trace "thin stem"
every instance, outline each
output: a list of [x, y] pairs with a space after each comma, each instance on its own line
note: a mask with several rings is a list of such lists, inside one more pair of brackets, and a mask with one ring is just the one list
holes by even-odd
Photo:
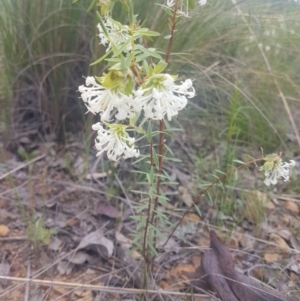
[[169, 61], [171, 50], [173, 39], [175, 29], [176, 25], [176, 17], [178, 6], [178, 0], [175, 1], [175, 2], [173, 14], [172, 18], [171, 35], [167, 48], [166, 57], [165, 62], [168, 63]]
[[[199, 194], [199, 200], [201, 200], [201, 197], [206, 193], [214, 186], [219, 182], [222, 181], [230, 175], [236, 171], [237, 171], [251, 164], [264, 160], [264, 157], [262, 157], [258, 159], [254, 159], [233, 169], [224, 174], [220, 177], [219, 177], [206, 188]], [[194, 202], [192, 205], [188, 207], [188, 208], [182, 216], [179, 221], [172, 230], [172, 231], [165, 242], [162, 246], [162, 248], [165, 246], [174, 233], [178, 227], [182, 222], [186, 216], [190, 211], [195, 204]]]
[[[164, 121], [162, 120], [160, 120], [160, 126], [159, 145], [159, 158], [158, 175], [156, 187], [156, 195], [153, 209], [152, 213], [151, 222], [154, 226], [154, 229], [156, 228], [156, 211], [158, 207], [159, 194], [160, 190], [161, 176], [163, 165], [163, 161], [164, 141]], [[154, 230], [154, 244], [154, 248], [156, 245], [156, 230]]]
[[[163, 168], [163, 164], [164, 142], [164, 120], [160, 120], [159, 125], [160, 134], [159, 137], [159, 154], [158, 152], [159, 162], [157, 179], [156, 188], [156, 195], [152, 212], [151, 220], [151, 224], [155, 225], [154, 226], [154, 247], [156, 247], [156, 218], [157, 214], [156, 213], [158, 206], [159, 197], [161, 181], [161, 175]], [[178, 4], [179, 0], [176, 0], [175, 2], [173, 14], [171, 24], [171, 37], [168, 44], [167, 49], [165, 60], [167, 64], [169, 61], [171, 50], [176, 23], [176, 17], [178, 6]]]
[[[146, 262], [147, 265], [149, 261], [148, 254], [148, 247], [147, 243], [148, 231], [150, 220], [151, 213], [152, 201], [151, 197], [149, 196], [147, 212], [147, 218], [145, 228], [145, 230], [143, 242], [143, 256]], [[150, 168], [152, 168], [154, 164], [153, 161], [153, 141], [151, 137], [150, 146]], [[151, 224], [152, 222], [152, 217], [151, 219]], [[150, 120], [149, 122], [151, 122]]]
[[137, 67], [133, 62], [131, 66], [131, 67], [134, 71], [136, 75], [138, 78], [138, 84], [141, 85], [144, 81], [141, 76], [140, 73], [139, 69]]

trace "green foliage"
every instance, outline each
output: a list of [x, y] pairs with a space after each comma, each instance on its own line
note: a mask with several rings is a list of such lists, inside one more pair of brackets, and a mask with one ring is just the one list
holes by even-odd
[[[63, 139], [66, 131], [74, 128], [73, 120], [77, 120], [79, 131], [85, 126], [82, 105], [75, 88], [83, 83], [82, 76], [92, 75], [101, 76], [103, 72], [99, 63], [106, 60], [108, 73], [96, 79], [106, 88], [122, 89], [126, 93], [131, 94], [134, 83], [133, 75], [127, 71], [136, 63], [142, 63], [141, 83], [152, 85], [151, 81], [147, 82], [150, 76], [166, 71], [172, 74], [180, 70], [180, 77], [194, 78], [199, 98], [194, 102], [200, 109], [186, 112], [186, 122], [191, 122], [194, 129], [201, 127], [203, 133], [214, 140], [221, 149], [218, 153], [214, 176], [215, 182], [213, 189], [205, 192], [206, 197], [225, 215], [233, 215], [237, 209], [233, 191], [228, 191], [227, 185], [236, 186], [237, 172], [231, 177], [226, 172], [232, 169], [233, 159], [237, 157], [237, 147], [248, 146], [254, 149], [262, 148], [267, 152], [280, 147], [287, 147], [285, 130], [291, 117], [293, 103], [286, 103], [286, 99], [300, 99], [300, 79], [298, 70], [300, 42], [300, 26], [291, 22], [295, 13], [300, 13], [300, 7], [290, 3], [284, 6], [275, 1], [255, 1], [235, 7], [230, 0], [211, 0], [210, 4], [190, 12], [192, 19], [181, 19], [176, 29], [172, 47], [170, 64], [164, 63], [164, 57], [170, 38], [169, 19], [165, 17], [162, 6], [146, 0], [134, 1], [134, 8], [139, 20], [146, 20], [141, 29], [137, 29], [131, 1], [108, 1], [108, 6], [103, 2], [99, 4], [101, 14], [87, 13], [97, 1], [89, 0], [60, 1], [3, 0], [0, 6], [0, 37], [2, 42], [0, 46], [1, 61], [3, 65], [1, 103], [5, 109], [0, 116], [0, 121], [8, 122], [18, 117], [19, 124], [30, 124], [29, 119], [38, 120], [43, 133], [53, 132]], [[150, 155], [142, 155], [137, 161], [141, 166], [134, 172], [141, 189], [131, 191], [141, 196], [139, 204], [133, 207], [137, 213], [132, 217], [136, 222], [137, 232], [133, 239], [136, 248], [141, 250], [146, 261], [157, 255], [158, 241], [175, 228], [165, 211], [169, 202], [161, 186], [171, 187], [174, 183], [163, 168], [162, 160], [178, 162], [169, 148], [164, 145], [164, 136], [169, 134], [164, 128], [170, 129], [168, 124], [161, 123], [159, 131], [147, 118], [139, 124], [137, 131], [147, 138]], [[111, 48], [107, 52], [99, 46], [97, 25], [98, 21], [105, 35], [109, 38], [102, 15], [114, 7], [114, 14], [121, 23], [128, 19], [131, 40], [121, 41], [117, 46], [111, 41]], [[47, 243], [54, 232], [45, 228], [43, 218], [28, 223], [28, 236], [37, 248], [39, 243]], [[106, 190], [106, 196], [111, 199], [120, 192], [112, 186]], [[255, 203], [253, 213], [261, 222], [263, 212]], [[74, 175], [68, 154], [66, 152], [65, 165]], [[19, 151], [19, 156], [27, 161], [33, 154]], [[140, 121], [140, 115], [130, 121], [131, 129]], [[94, 70], [90, 72], [87, 66], [92, 62]], [[195, 0], [187, 2], [192, 8], [195, 4]], [[131, 53], [125, 51], [129, 46], [133, 47]]]
[[[191, 19], [184, 21], [178, 26], [173, 46], [174, 53], [171, 57], [170, 65], [173, 70], [178, 70], [195, 79], [199, 97], [198, 104], [208, 110], [205, 116], [201, 110], [186, 113], [187, 118], [193, 119], [193, 126], [197, 126], [197, 119], [201, 125], [204, 117], [208, 122], [213, 121], [205, 131], [219, 131], [218, 127], [229, 120], [232, 108], [236, 111], [235, 122], [235, 135], [239, 132], [238, 144], [251, 145], [256, 149], [261, 147], [270, 152], [276, 148], [287, 147], [285, 133], [288, 122], [291, 117], [285, 107], [281, 98], [279, 89], [291, 99], [299, 99], [299, 74], [296, 70], [299, 65], [299, 56], [300, 42], [299, 35], [300, 29], [299, 22], [295, 22], [297, 15], [300, 11], [300, 6], [294, 3], [286, 3], [270, 1], [255, 1], [240, 4], [237, 9], [230, 0], [222, 1], [214, 0], [208, 5], [191, 13]], [[160, 13], [156, 8], [152, 8], [153, 13], [145, 15], [150, 7], [138, 0], [136, 4], [141, 19], [146, 18], [150, 28], [161, 32], [161, 28], [165, 28], [155, 46], [158, 50], [165, 49], [167, 42], [163, 37], [169, 33], [165, 25], [167, 21], [160, 17]], [[243, 18], [239, 14], [238, 8], [247, 17]], [[290, 107], [295, 107], [297, 102], [289, 102]], [[275, 85], [274, 78], [279, 82], [279, 87]], [[232, 97], [236, 98], [233, 104]]]
[[28, 161], [32, 159], [38, 155], [40, 153], [36, 150], [35, 150], [31, 152], [27, 152], [26, 150], [22, 149], [18, 149], [18, 151], [17, 152], [22, 161]]
[[82, 76], [88, 74], [88, 66], [92, 57], [90, 40], [95, 34], [94, 21], [84, 8], [84, 2], [90, 1], [84, 0], [82, 4], [72, 5], [71, 1], [65, 1], [55, 0], [51, 1], [9, 0], [3, 0], [0, 4], [0, 56], [3, 67], [1, 75], [1, 80], [4, 88], [8, 90], [0, 99], [5, 108], [1, 113], [7, 113], [6, 122], [13, 118], [24, 130], [28, 130], [28, 124], [33, 120], [42, 125], [39, 129], [43, 132], [54, 132], [61, 138], [63, 138], [67, 120], [71, 117], [78, 116], [77, 120], [83, 120], [82, 108], [75, 88], [82, 80]]
[[[298, 70], [299, 62], [299, 25], [295, 19], [300, 10], [300, 6], [294, 3], [283, 4], [278, 1], [255, 1], [238, 6], [246, 14], [250, 11], [256, 14], [256, 19], [249, 14], [244, 20], [237, 14], [237, 10], [230, 1], [211, 0], [209, 5], [191, 11], [192, 19], [182, 21], [175, 35], [170, 67], [174, 70], [180, 70], [189, 77], [195, 78], [199, 97], [199, 104], [209, 110], [207, 116], [199, 115], [210, 120], [215, 116], [220, 123], [228, 118], [228, 113], [232, 104], [231, 98], [239, 88], [238, 98], [235, 102], [237, 114], [235, 118], [235, 131], [239, 132], [239, 142], [270, 150], [285, 144], [284, 134], [289, 117], [283, 106], [278, 89], [274, 83], [274, 77], [279, 78], [281, 91], [291, 99], [299, 99], [299, 89], [300, 79]], [[2, 107], [0, 119], [6, 123], [15, 118], [28, 129], [28, 119], [36, 119], [43, 124], [42, 130], [55, 132], [62, 139], [65, 131], [74, 127], [68, 122], [77, 116], [79, 131], [84, 119], [82, 105], [76, 93], [76, 87], [82, 83], [82, 76], [89, 74], [88, 65], [102, 55], [99, 51], [96, 24], [97, 20], [93, 11], [86, 12], [92, 1], [82, 0], [74, 4], [69, 1], [55, 1], [1, 0], [0, 36], [1, 40], [0, 53], [2, 63], [0, 103]], [[161, 35], [148, 43], [159, 50], [155, 52], [144, 48], [137, 49], [142, 57], [149, 55], [160, 57], [159, 51], [165, 50], [168, 42], [165, 38], [169, 33], [167, 19], [161, 17], [163, 13], [159, 5], [155, 5], [150, 1], [134, 1], [134, 8], [139, 20], [144, 20], [151, 30], [140, 30], [136, 37], [150, 37], [161, 31]], [[114, 12], [120, 22], [128, 15], [117, 2]], [[273, 73], [268, 70], [260, 48], [264, 51]], [[257, 42], [253, 41], [249, 28], [254, 32]], [[26, 114], [18, 114], [22, 109]], [[187, 112], [192, 116], [195, 112]], [[98, 65], [92, 68], [102, 68]]]
[[28, 222], [28, 230], [27, 228], [28, 234], [28, 238], [33, 244], [36, 250], [39, 246], [41, 245], [39, 244], [49, 244], [51, 236], [57, 234], [57, 231], [52, 229], [48, 229], [44, 227], [44, 222], [43, 218], [39, 218], [35, 221], [32, 221]]

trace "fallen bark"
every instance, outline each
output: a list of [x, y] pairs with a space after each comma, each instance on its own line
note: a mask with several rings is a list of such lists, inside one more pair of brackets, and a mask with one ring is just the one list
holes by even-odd
[[271, 288], [262, 285], [257, 281], [249, 277], [237, 272], [234, 268], [233, 260], [229, 249], [218, 237], [214, 231], [210, 231], [210, 243], [211, 249], [205, 252], [202, 258], [201, 268], [196, 271], [193, 275], [189, 274], [189, 277], [193, 276], [194, 280], [192, 284], [206, 290], [208, 289], [216, 292], [222, 301], [298, 301], [297, 298], [287, 296], [282, 293]]

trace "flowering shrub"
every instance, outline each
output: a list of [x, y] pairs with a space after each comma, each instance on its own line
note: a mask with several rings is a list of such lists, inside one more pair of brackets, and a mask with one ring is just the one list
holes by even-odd
[[[188, 208], [176, 226], [170, 223], [164, 212], [158, 210], [158, 206], [166, 207], [168, 199], [161, 190], [162, 178], [165, 184], [173, 184], [162, 165], [168, 151], [174, 161], [172, 152], [166, 147], [164, 138], [166, 118], [169, 122], [188, 105], [188, 100], [195, 96], [195, 90], [192, 79], [183, 79], [179, 81], [175, 75], [171, 75], [167, 71], [176, 24], [180, 18], [189, 17], [189, 12], [196, 7], [195, 0], [166, 0], [166, 5], [160, 6], [170, 17], [169, 21], [170, 35], [166, 37], [167, 43], [165, 58], [161, 55], [161, 51], [146, 46], [150, 40], [160, 34], [141, 26], [133, 11], [132, 0], [119, 0], [123, 7], [128, 13], [128, 24], [124, 25], [112, 18], [112, 11], [116, 0], [99, 1], [101, 13], [98, 25], [100, 44], [105, 47], [105, 55], [95, 62], [107, 61], [108, 70], [99, 77], [88, 76], [84, 85], [80, 86], [78, 90], [89, 112], [99, 116], [99, 121], [91, 127], [97, 132], [95, 144], [99, 156], [106, 152], [108, 159], [115, 161], [122, 159], [142, 157], [149, 165], [149, 173], [143, 173], [147, 180], [147, 189], [134, 192], [147, 196], [141, 199], [140, 205], [135, 209], [139, 213], [144, 212], [133, 217], [137, 222], [137, 233], [134, 238], [134, 243], [141, 251], [146, 263], [157, 253], [157, 237], [163, 237], [162, 229], [157, 224], [158, 219], [170, 227], [163, 232], [171, 232], [169, 238], [192, 207]], [[291, 160], [290, 163], [283, 163], [281, 155], [274, 154], [244, 163], [223, 175], [205, 189], [202, 194], [206, 193], [211, 187], [231, 174], [248, 165], [261, 161], [266, 161], [260, 169], [264, 171], [266, 178], [264, 182], [267, 186], [277, 184], [279, 179], [289, 180], [290, 167], [295, 166], [295, 161]], [[135, 137], [129, 135], [129, 130], [136, 135], [142, 135], [149, 149], [149, 155], [143, 154], [137, 149]], [[158, 122], [159, 131], [152, 131], [152, 122]], [[159, 136], [157, 150], [154, 146], [153, 140], [154, 136]], [[201, 0], [197, 2], [200, 7], [206, 4], [207, 0]]]

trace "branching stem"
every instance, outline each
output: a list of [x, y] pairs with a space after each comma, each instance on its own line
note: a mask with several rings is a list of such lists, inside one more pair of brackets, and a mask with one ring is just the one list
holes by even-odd
[[[245, 163], [240, 165], [224, 174], [220, 177], [219, 177], [207, 187], [199, 194], [199, 201], [200, 201], [202, 196], [205, 194], [214, 186], [219, 182], [222, 181], [230, 175], [235, 172], [251, 164], [264, 160], [264, 157], [260, 157], [262, 158], [254, 159], [253, 159]], [[190, 206], [189, 206], [178, 222], [172, 230], [164, 244], [163, 243], [162, 248], [166, 245], [170, 238], [171, 238], [178, 227], [182, 222], [186, 216], [190, 211], [194, 205], [197, 205], [194, 203]]]
[[[159, 151], [158, 156], [159, 162], [157, 179], [156, 186], [156, 195], [152, 212], [151, 220], [151, 224], [154, 225], [154, 247], [156, 247], [156, 224], [157, 210], [159, 201], [159, 197], [161, 181], [161, 176], [163, 168], [164, 143], [164, 120], [160, 120], [159, 125], [159, 129], [160, 133], [159, 138]], [[176, 17], [178, 6], [178, 4], [179, 0], [176, 0], [175, 2], [173, 14], [171, 22], [171, 37], [168, 44], [167, 49], [165, 61], [167, 64], [169, 61], [171, 50], [176, 24]]]

